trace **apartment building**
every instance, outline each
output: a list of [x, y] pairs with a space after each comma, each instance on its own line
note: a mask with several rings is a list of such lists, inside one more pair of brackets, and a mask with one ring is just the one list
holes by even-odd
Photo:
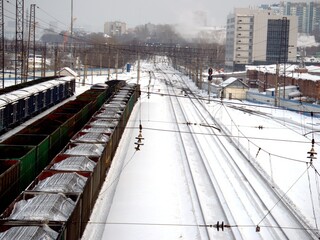
[[120, 36], [126, 33], [126, 23], [118, 21], [115, 21], [111, 22], [106, 22], [104, 25], [104, 33], [109, 35], [110, 36]]

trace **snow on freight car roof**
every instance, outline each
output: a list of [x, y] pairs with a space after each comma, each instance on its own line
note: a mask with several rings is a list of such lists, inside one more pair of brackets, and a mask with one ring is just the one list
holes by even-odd
[[78, 143], [76, 144], [65, 151], [66, 154], [73, 155], [77, 155], [94, 156], [101, 156], [104, 149], [104, 145], [102, 144], [86, 144]]
[[44, 91], [46, 91], [48, 88], [37, 85], [36, 86], [25, 88], [22, 90], [23, 89], [12, 91], [12, 92], [1, 95], [0, 98], [4, 100], [8, 103], [12, 103], [18, 101], [18, 100], [27, 98], [37, 92]]
[[113, 128], [101, 126], [96, 126], [96, 127], [88, 125], [87, 127], [86, 127], [81, 130], [83, 132], [87, 132], [100, 133], [111, 134], [114, 130], [114, 126]]
[[61, 221], [67, 221], [70, 215], [74, 209], [76, 203], [71, 199], [61, 194], [41, 194], [27, 200], [22, 200], [16, 203], [11, 215], [7, 219], [24, 220], [39, 220], [46, 221], [44, 220]]
[[1, 98], [1, 95], [0, 98], [0, 109], [7, 105], [7, 101], [6, 100]]
[[25, 93], [20, 93], [16, 91], [13, 92], [17, 92], [15, 94], [11, 93], [7, 94], [4, 94], [0, 96], [2, 100], [3, 100], [7, 103], [5, 104], [16, 102], [20, 99], [23, 99], [29, 96], [29, 94]]
[[81, 134], [81, 133], [74, 139], [70, 141], [79, 142], [96, 143], [107, 143], [109, 140], [110, 139], [109, 136], [100, 132], [88, 132], [86, 133]]
[[52, 80], [39, 84], [32, 86], [26, 87], [22, 89], [16, 90], [9, 93], [4, 94], [0, 95], [1, 102], [0, 103], [0, 107], [6, 105], [6, 104], [18, 101], [18, 100], [27, 98], [32, 95], [38, 92], [43, 92], [54, 87], [54, 86], [58, 86], [62, 82], [68, 81], [68, 79], [71, 80], [71, 78], [65, 78], [61, 79], [57, 78], [59, 79]]
[[39, 84], [39, 86], [42, 86], [46, 88], [44, 89], [50, 89], [54, 87], [59, 85], [60, 83], [61, 85], [61, 82], [57, 80], [52, 80]]
[[7, 231], [1, 232], [0, 233], [0, 239], [11, 239], [20, 240], [31, 239], [35, 239], [39, 237], [39, 236], [43, 237], [40, 239], [49, 239], [47, 240], [53, 239], [57, 239], [57, 238], [59, 234], [48, 226], [48, 225], [43, 224], [45, 225], [39, 226], [26, 226], [22, 227], [16, 226], [10, 227]]
[[95, 126], [94, 127], [100, 126], [104, 127], [113, 128], [117, 126], [118, 125], [118, 121], [116, 120], [109, 119], [105, 119], [101, 118], [101, 119], [94, 120], [88, 124], [91, 126]]
[[70, 192], [77, 192], [81, 193], [83, 190], [87, 180], [87, 178], [76, 173], [57, 173], [38, 182], [38, 183], [33, 189], [33, 190], [38, 191], [59, 192], [69, 193]]
[[92, 172], [94, 168], [96, 165], [96, 163], [87, 157], [85, 156], [72, 156], [70, 157], [69, 157], [60, 162], [55, 163], [50, 169], [61, 170], [67, 170], [84, 171], [88, 171]]

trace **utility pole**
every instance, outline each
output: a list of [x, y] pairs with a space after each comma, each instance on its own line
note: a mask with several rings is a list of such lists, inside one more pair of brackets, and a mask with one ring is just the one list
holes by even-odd
[[276, 64], [276, 69], [275, 84], [275, 102], [274, 100], [275, 104], [275, 107], [279, 106], [278, 105], [278, 86], [279, 70], [279, 63]]
[[93, 86], [93, 74], [94, 76], [93, 71], [93, 56], [92, 55], [94, 54], [91, 54], [91, 64], [90, 62], [91, 66], [91, 83]]
[[197, 56], [196, 61], [196, 69], [195, 73], [196, 71], [196, 76], [195, 80], [196, 82], [196, 86], [199, 87], [199, 59]]
[[0, 15], [1, 13], [0, 18], [1, 16], [0, 23], [0, 35], [1, 33], [0, 40], [0, 49], [1, 59], [0, 57], [2, 72], [2, 88], [5, 88], [5, 61], [4, 40], [4, 0], [0, 0]]
[[203, 74], [202, 63], [202, 58], [200, 61], [200, 89], [202, 89]]
[[[278, 64], [283, 63], [283, 71], [284, 75], [283, 84], [283, 98], [285, 98], [285, 79], [286, 72], [285, 74], [286, 68], [285, 70], [286, 66], [285, 64], [288, 60], [288, 38], [289, 30], [288, 28], [289, 22], [286, 16], [281, 19], [281, 23], [280, 42], [280, 50], [279, 55]], [[278, 67], [277, 74], [276, 78], [278, 83], [277, 85], [279, 85], [279, 71], [280, 73], [279, 66]], [[280, 107], [280, 91], [279, 93], [279, 98], [277, 102], [277, 103]]]
[[59, 60], [58, 62], [59, 53], [59, 49], [58, 45], [57, 45], [54, 50], [54, 76], [57, 76], [57, 70], [59, 66]]
[[102, 74], [102, 55], [100, 52], [99, 56], [99, 60], [101, 61], [99, 61], [100, 67], [100, 77]]
[[118, 68], [119, 54], [118, 50], [117, 49], [116, 55], [115, 66], [116, 76], [116, 80], [118, 80]]
[[110, 80], [110, 76], [111, 74], [110, 70], [111, 62], [111, 54], [110, 47], [109, 45], [108, 52], [108, 82]]
[[284, 82], [283, 87], [283, 98], [285, 98], [285, 94], [286, 80], [286, 63], [288, 60], [288, 47], [289, 49], [288, 38], [289, 30], [288, 28], [289, 22], [287, 19], [287, 17], [283, 17], [282, 22], [282, 34], [284, 34], [281, 39], [282, 39], [281, 44], [282, 44], [281, 48], [283, 49], [283, 58], [284, 62], [283, 71], [284, 76], [283, 81]]
[[85, 80], [87, 77], [87, 66], [88, 68], [87, 61], [88, 61], [87, 58], [88, 60], [88, 55], [86, 51], [85, 55], [85, 59], [84, 70], [84, 76], [82, 85], [85, 85]]
[[71, 69], [73, 69], [74, 65], [73, 67], [74, 63], [73, 48], [73, 23], [74, 19], [73, 14], [73, 0], [71, 0], [71, 16], [70, 31], [70, 52], [71, 56], [70, 54], [71, 58]]
[[41, 69], [41, 76], [42, 78], [46, 76], [46, 64], [47, 54], [46, 43], [45, 43], [42, 50], [42, 61], [41, 66], [42, 64]]
[[140, 78], [140, 55], [138, 52], [138, 59], [137, 74], [137, 84], [139, 84]]
[[[24, 0], [16, 0], [16, 37], [15, 42], [16, 40], [15, 53], [15, 83], [16, 85], [19, 79], [21, 83], [22, 82], [22, 78], [24, 71], [24, 45], [23, 41], [24, 19]], [[20, 72], [20, 77], [18, 76], [19, 74]]]
[[26, 82], [28, 80], [29, 66], [29, 61], [30, 51], [32, 51], [33, 59], [33, 81], [35, 78], [35, 23], [35, 4], [31, 4], [30, 7], [30, 12], [29, 27], [28, 46], [26, 60], [26, 66], [24, 74], [24, 78]]

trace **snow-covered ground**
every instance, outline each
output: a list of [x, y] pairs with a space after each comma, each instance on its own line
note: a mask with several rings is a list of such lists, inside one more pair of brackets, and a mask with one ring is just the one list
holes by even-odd
[[[82, 239], [142, 240], [147, 239], [178, 239], [231, 239], [236, 236], [244, 238], [241, 232], [244, 228], [236, 227], [217, 232], [216, 228], [208, 228], [209, 237], [203, 237], [203, 228], [198, 218], [198, 209], [193, 202], [191, 195], [191, 189], [186, 180], [184, 166], [182, 162], [185, 157], [182, 153], [181, 141], [177, 132], [177, 125], [182, 124], [176, 122], [168, 99], [165, 95], [165, 82], [155, 67], [162, 67], [172, 74], [174, 70], [163, 61], [159, 61], [157, 66], [147, 62], [141, 63], [141, 77], [140, 81], [142, 93], [141, 98], [135, 107], [121, 141], [105, 182], [102, 188], [88, 225]], [[319, 131], [319, 119], [314, 117], [277, 109], [268, 106], [256, 105], [246, 102], [211, 100], [209, 105], [206, 100], [203, 103], [228, 134], [229, 139], [235, 143], [241, 151], [268, 181], [271, 186], [284, 198], [302, 219], [307, 222], [310, 228], [317, 229], [320, 219], [320, 209], [319, 160], [314, 159], [312, 165], [308, 158], [311, 147], [311, 138], [315, 140], [314, 151], [318, 152]], [[248, 225], [244, 217], [233, 224], [245, 226], [247, 232], [251, 232], [250, 239], [263, 239], [264, 234], [256, 233], [256, 227], [261, 219], [255, 219], [254, 225]], [[140, 122], [142, 126], [143, 145], [140, 151], [135, 150], [136, 137], [138, 136]], [[136, 83], [137, 72], [119, 74], [118, 78]], [[206, 98], [206, 94], [196, 88], [190, 80], [183, 76], [183, 78], [197, 95]], [[266, 215], [277, 210], [278, 204], [261, 212]], [[213, 224], [222, 220], [226, 223], [232, 223], [229, 219], [216, 219], [212, 218], [212, 222], [205, 224]], [[94, 76], [89, 82], [105, 81], [105, 77]], [[261, 226], [261, 232], [266, 231], [273, 226]], [[151, 93], [150, 98], [146, 96], [149, 85]], [[149, 71], [153, 71], [155, 75], [150, 79]], [[289, 228], [293, 226], [287, 225], [280, 227]], [[248, 110], [259, 111], [259, 114]], [[297, 233], [304, 229], [296, 229]], [[236, 234], [229, 234], [235, 232], [240, 231]], [[212, 214], [216, 214], [214, 208]], [[206, 215], [211, 216], [210, 212]]]

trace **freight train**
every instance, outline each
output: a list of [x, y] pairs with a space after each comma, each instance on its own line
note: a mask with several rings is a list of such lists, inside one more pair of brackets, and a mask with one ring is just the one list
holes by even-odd
[[[127, 84], [123, 81], [114, 80], [106, 82], [108, 87], [94, 87], [78, 97], [76, 101], [83, 101], [91, 97], [92, 101], [90, 104], [83, 104], [82, 109], [77, 115], [76, 120], [71, 116], [66, 117], [66, 121], [61, 121], [58, 135], [56, 130], [45, 136], [53, 138], [48, 142], [56, 141], [63, 142], [63, 148], [54, 156], [50, 162], [24, 190], [5, 210], [0, 217], [0, 239], [25, 239], [27, 234], [31, 239], [35, 236], [41, 236], [45, 239], [80, 239], [87, 223], [101, 187], [103, 183], [132, 110], [140, 95], [139, 85], [133, 84]], [[16, 164], [23, 164], [24, 159], [30, 152], [28, 147], [20, 145], [19, 148], [28, 148], [20, 159], [2, 160], [14, 168]], [[37, 129], [41, 126], [37, 124], [18, 134], [32, 135], [42, 138], [43, 133]], [[73, 103], [53, 114], [70, 114], [72, 109], [80, 104]], [[33, 154], [33, 159], [40, 157], [44, 151], [40, 149], [43, 141], [35, 146], [39, 149]], [[74, 127], [79, 121], [87, 121], [81, 126]], [[27, 168], [20, 168], [20, 174], [24, 175]], [[66, 136], [71, 138], [65, 143]], [[0, 154], [4, 146], [0, 145]], [[71, 128], [75, 129], [66, 134]], [[37, 131], [31, 134], [31, 130]]]
[[75, 78], [70, 76], [63, 77], [53, 77], [36, 80], [12, 86], [1, 90], [0, 93], [0, 134], [20, 124], [33, 116], [74, 95], [75, 89]]

